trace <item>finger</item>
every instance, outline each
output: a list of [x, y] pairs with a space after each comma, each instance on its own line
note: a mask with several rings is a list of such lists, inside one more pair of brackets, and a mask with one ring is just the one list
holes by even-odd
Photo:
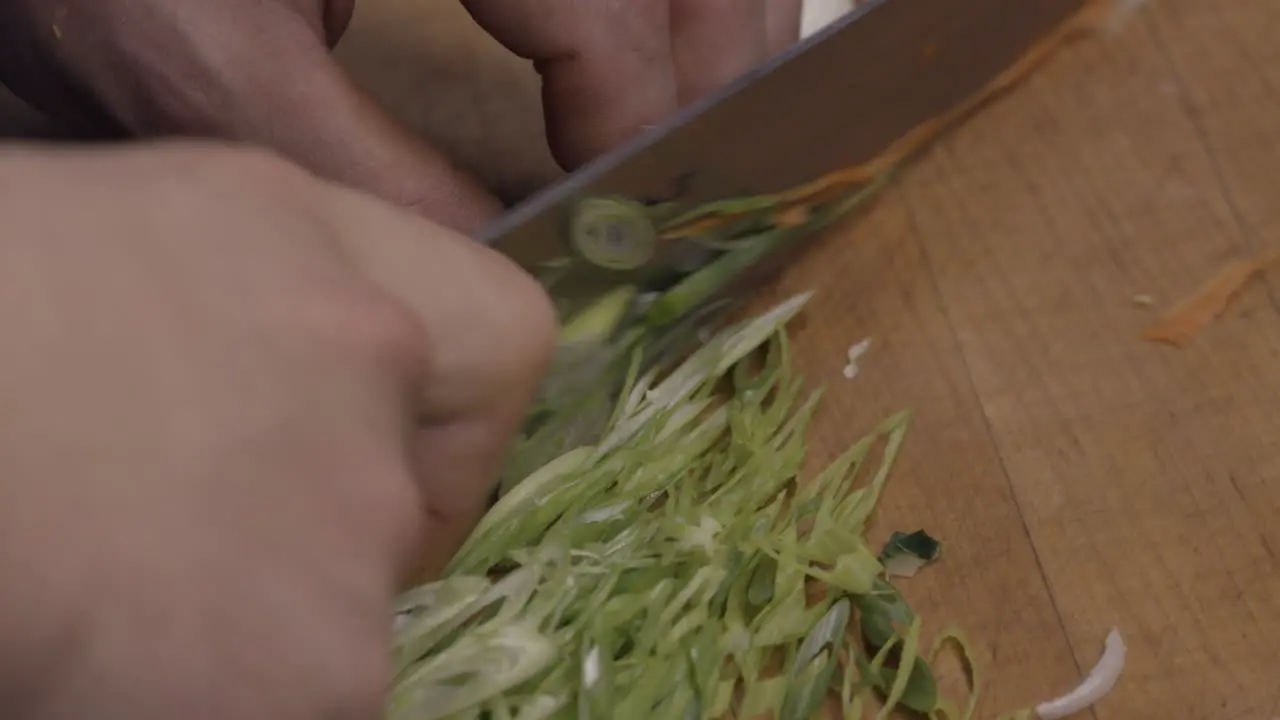
[[764, 60], [767, 53], [767, 5], [775, 0], [671, 0], [670, 31], [680, 104], [686, 104], [696, 100], [732, 81]]
[[641, 132], [645, 127], [659, 122], [678, 107], [670, 44], [667, 0], [639, 0], [586, 2], [535, 0], [462, 0], [474, 19], [509, 50], [534, 62], [543, 80], [543, 98], [550, 146], [557, 161], [566, 168], [574, 168]]
[[[345, 22], [343, 3], [331, 5], [325, 18], [312, 17], [279, 4], [224, 2], [193, 5], [179, 21], [165, 16], [139, 19], [153, 29], [134, 38], [128, 58], [94, 78], [93, 87], [106, 89], [116, 109], [135, 133], [209, 136], [247, 142], [272, 148], [321, 176], [374, 193], [466, 233], [473, 233], [502, 211], [500, 205], [474, 181], [393, 118], [354, 85], [328, 53], [324, 39], [337, 33]], [[181, 23], [169, 29], [162, 23]], [[244, 27], [246, 17], [254, 27]]]
[[440, 571], [483, 515], [509, 446], [517, 433], [549, 362], [556, 331], [555, 314], [548, 298], [534, 279], [496, 251], [406, 213], [393, 211], [370, 198], [347, 192], [328, 209], [343, 232], [346, 252], [365, 274], [408, 309], [426, 337], [420, 379], [420, 426], [414, 446], [417, 471], [423, 485], [429, 540], [423, 571], [431, 575]]

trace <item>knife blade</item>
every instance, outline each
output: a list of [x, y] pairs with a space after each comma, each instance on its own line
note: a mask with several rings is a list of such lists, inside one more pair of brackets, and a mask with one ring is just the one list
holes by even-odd
[[561, 345], [509, 476], [521, 477], [559, 452], [592, 439], [607, 423], [611, 402], [635, 358], [646, 368], [692, 347], [700, 327], [723, 318], [751, 286], [778, 270], [813, 235], [856, 208], [882, 185], [897, 166], [892, 151], [938, 121], [962, 112], [1013, 68], [1092, 5], [1092, 0], [861, 0], [851, 12], [759, 68], [512, 209], [480, 238], [536, 275], [552, 295], [562, 322]]

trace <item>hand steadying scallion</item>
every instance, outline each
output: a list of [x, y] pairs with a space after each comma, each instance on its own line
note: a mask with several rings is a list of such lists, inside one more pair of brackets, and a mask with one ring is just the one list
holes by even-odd
[[945, 645], [965, 646], [959, 635], [947, 633], [928, 654], [919, 648], [921, 622], [891, 582], [881, 561], [912, 554], [924, 562], [935, 559], [939, 545], [925, 534], [899, 535], [878, 559], [863, 535], [909, 425], [907, 414], [893, 415], [816, 477], [799, 482], [806, 428], [820, 398], [793, 373], [784, 327], [809, 299], [804, 294], [719, 334], [666, 376], [631, 377], [599, 442], [569, 450], [515, 484], [490, 511], [439, 581], [405, 594], [399, 609], [396, 648], [398, 676], [387, 711], [387, 720], [589, 718], [627, 720], [773, 717], [782, 720], [819, 717], [828, 698], [837, 697], [843, 718], [859, 718], [881, 698], [880, 719], [896, 706], [932, 718], [969, 718], [976, 704], [976, 688], [962, 710], [940, 696], [929, 663]]

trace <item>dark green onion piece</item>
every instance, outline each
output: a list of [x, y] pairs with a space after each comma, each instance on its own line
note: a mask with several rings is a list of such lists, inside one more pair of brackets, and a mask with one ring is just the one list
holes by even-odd
[[923, 566], [934, 561], [940, 556], [943, 544], [921, 529], [911, 533], [894, 532], [880, 553], [879, 558], [889, 576], [911, 577]]

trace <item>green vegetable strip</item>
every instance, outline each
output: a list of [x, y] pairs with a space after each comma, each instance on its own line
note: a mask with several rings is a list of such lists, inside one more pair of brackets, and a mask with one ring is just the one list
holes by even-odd
[[608, 341], [618, 328], [638, 291], [634, 286], [624, 285], [605, 295], [565, 324], [560, 333], [560, 343], [584, 343], [601, 344]]
[[707, 265], [688, 275], [654, 301], [645, 312], [644, 323], [651, 328], [662, 327], [679, 319], [708, 300], [745, 271], [756, 266], [763, 258], [792, 238], [809, 232], [807, 228], [779, 228], [765, 231], [756, 236], [741, 241], [738, 245]]
[[[569, 449], [517, 483], [491, 509], [440, 579], [401, 598], [395, 648], [399, 674], [386, 713], [388, 720], [479, 718], [523, 720], [751, 717], [765, 712], [780, 720], [813, 718], [834, 688], [846, 717], [861, 717], [873, 691], [881, 693], [890, 709], [896, 705], [942, 720], [953, 705], [939, 699], [928, 660], [918, 651], [920, 621], [890, 582], [862, 535], [905, 436], [909, 416], [896, 414], [812, 479], [801, 480], [806, 428], [819, 401], [793, 373], [783, 327], [808, 301], [804, 294], [719, 334], [663, 377], [640, 374], [636, 351], [621, 396], [597, 442]], [[726, 378], [733, 381], [728, 396], [716, 392]]]
[[[884, 706], [877, 716], [877, 720], [886, 720], [892, 708], [896, 706], [903, 698], [913, 673], [910, 670], [906, 672], [896, 672]], [[918, 616], [911, 624], [903, 641], [900, 665], [913, 670], [915, 665], [921, 626]]]

